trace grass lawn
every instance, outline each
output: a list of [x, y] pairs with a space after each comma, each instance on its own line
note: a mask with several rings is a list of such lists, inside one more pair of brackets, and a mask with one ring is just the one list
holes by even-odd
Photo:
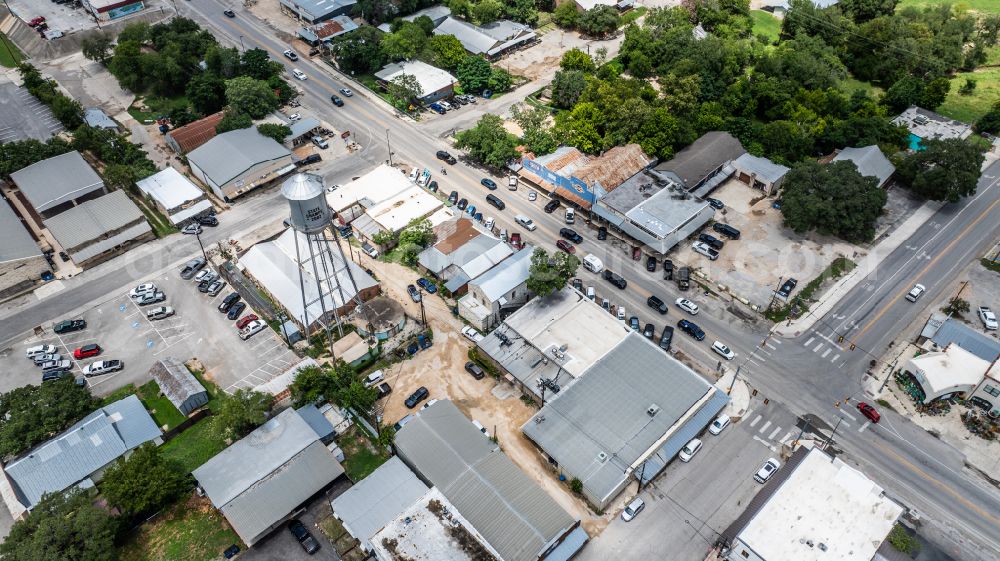
[[753, 22], [752, 31], [753, 35], [765, 35], [772, 43], [778, 39], [781, 27], [781, 21], [769, 13], [762, 10], [751, 10], [750, 14]]
[[901, 0], [897, 6], [897, 12], [902, 9], [908, 7], [916, 7], [921, 8], [931, 6], [938, 6], [946, 4], [952, 5], [954, 8], [986, 13], [1000, 14], [1000, 3], [995, 0]]
[[376, 449], [368, 439], [368, 435], [355, 424], [338, 439], [338, 443], [343, 451], [345, 456], [344, 468], [347, 475], [354, 482], [359, 481], [371, 473], [388, 459], [388, 455], [383, 451]]
[[133, 199], [139, 207], [152, 227], [156, 236], [161, 238], [178, 231], [178, 230], [158, 209], [148, 204], [146, 200], [136, 197]]
[[202, 498], [192, 495], [188, 500], [179, 503], [162, 515], [144, 524], [135, 532], [130, 535], [119, 551], [121, 559], [132, 561], [208, 561], [222, 558], [222, 552], [234, 543], [243, 546], [237, 535], [228, 525], [221, 514], [213, 508], [207, 498]]
[[147, 383], [140, 387], [138, 391], [138, 395], [160, 428], [167, 427], [163, 430], [168, 430], [175, 427], [184, 421], [186, 417], [172, 404], [168, 398], [160, 394], [160, 388], [155, 380]]
[[641, 17], [647, 12], [648, 8], [644, 6], [640, 6], [629, 11], [622, 15], [621, 19], [621, 23], [620, 27], [624, 27], [629, 24], [634, 22]]
[[[941, 114], [964, 122], [972, 124], [988, 111], [992, 105], [1000, 99], [1000, 68], [980, 68], [972, 72], [959, 73], [951, 81], [951, 89], [944, 103], [935, 110]], [[972, 95], [964, 96], [957, 92], [965, 82], [966, 78], [972, 78], [978, 83]]]
[[867, 91], [870, 97], [879, 97], [884, 91], [880, 88], [875, 86], [868, 82], [861, 81], [854, 78], [848, 78], [840, 81], [840, 90], [849, 95], [858, 90], [862, 90]]
[[11, 68], [15, 67], [22, 61], [24, 57], [14, 43], [0, 32], [0, 66]]
[[224, 437], [216, 430], [212, 417], [206, 417], [185, 430], [180, 435], [160, 446], [165, 457], [177, 461], [182, 465], [185, 473], [190, 473], [227, 447]]
[[[159, 117], [167, 115], [174, 109], [182, 109], [190, 106], [189, 102], [185, 96], [181, 96], [174, 98], [167, 98], [155, 96], [148, 96], [146, 97], [138, 97], [128, 111], [131, 116], [140, 122], [144, 122], [147, 120], [154, 120]], [[139, 108], [140, 105], [145, 106], [145, 110]]]

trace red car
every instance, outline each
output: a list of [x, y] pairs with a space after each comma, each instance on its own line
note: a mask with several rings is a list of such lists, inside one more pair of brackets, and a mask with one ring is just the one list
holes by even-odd
[[880, 419], [880, 414], [876, 411], [874, 407], [864, 402], [859, 402], [856, 408], [867, 418], [874, 423], [878, 423]]
[[34, 18], [27, 23], [31, 27], [35, 27], [42, 23], [46, 22], [46, 18], [41, 16]]
[[524, 246], [521, 237], [520, 233], [515, 232], [511, 234], [510, 240], [510, 244], [515, 251], [521, 250]]
[[236, 322], [237, 329], [241, 330], [245, 328], [249, 323], [258, 319], [260, 319], [256, 315], [251, 313], [244, 316]]
[[81, 359], [92, 357], [99, 355], [102, 351], [101, 347], [96, 344], [88, 344], [90, 345], [85, 345], [74, 350], [74, 358], [78, 360]]
[[564, 240], [561, 239], [556, 241], [556, 246], [561, 250], [572, 255], [575, 251], [575, 247], [571, 244]]

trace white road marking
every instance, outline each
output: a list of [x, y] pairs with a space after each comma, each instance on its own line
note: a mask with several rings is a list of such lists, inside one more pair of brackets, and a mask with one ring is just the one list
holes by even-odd
[[777, 350], [777, 348], [773, 345], [768, 342], [765, 342], [765, 345], [772, 350]]
[[753, 437], [754, 440], [759, 442], [769, 449], [773, 452], [777, 452], [777, 448], [769, 443], [769, 442], [755, 435]]
[[815, 339], [815, 337], [810, 337], [803, 345], [808, 347]]
[[872, 424], [869, 422], [865, 422], [858, 430], [858, 433], [863, 432]]
[[781, 428], [782, 427], [778, 426], [774, 430], [768, 437], [768, 439], [773, 441], [776, 435], [780, 432]]
[[819, 342], [813, 350], [813, 352], [819, 352], [819, 350], [823, 347], [824, 343], [823, 342]]
[[827, 348], [823, 354], [820, 357], [825, 359], [832, 351], [832, 349], [831, 348]]
[[836, 354], [831, 360], [831, 362], [836, 362], [839, 357], [841, 356], [840, 354]]
[[772, 340], [774, 344], [779, 345], [781, 344], [781, 341], [778, 339], [772, 339], [771, 342]]
[[771, 421], [767, 421], [761, 428], [758, 432], [762, 434], [763, 434], [772, 423]]
[[836, 408], [838, 413], [851, 421], [857, 421], [857, 419], [852, 415], [843, 409], [839, 408]]
[[762, 416], [763, 415], [757, 415], [757, 416], [752, 422], [751, 420], [750, 426], [753, 427], [761, 420]]
[[790, 440], [794, 433], [794, 431], [788, 431], [784, 436], [779, 442], [782, 444], [784, 444], [788, 441]]

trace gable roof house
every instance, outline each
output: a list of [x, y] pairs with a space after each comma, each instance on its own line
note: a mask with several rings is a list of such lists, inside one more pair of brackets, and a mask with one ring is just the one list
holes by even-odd
[[159, 387], [161, 393], [185, 416], [189, 415], [196, 409], [206, 404], [209, 399], [208, 393], [203, 386], [181, 361], [171, 357], [167, 357], [156, 362], [150, 370], [150, 374]]
[[502, 320], [501, 316], [514, 311], [527, 302], [530, 296], [526, 283], [530, 274], [531, 256], [534, 250], [533, 246], [528, 245], [468, 283], [468, 293], [458, 301], [459, 315], [468, 321], [477, 329], [483, 332], [489, 331]]
[[199, 147], [216, 136], [216, 128], [224, 116], [223, 110], [213, 114], [170, 131], [164, 136], [165, 141], [177, 154], [184, 154], [192, 151]]
[[530, 42], [536, 40], [536, 34], [529, 26], [506, 20], [500, 20], [481, 26], [477, 26], [462, 20], [449, 16], [442, 21], [432, 32], [436, 35], [454, 35], [469, 53], [476, 55], [483, 55], [490, 59], [494, 59], [511, 50]]
[[130, 396], [100, 408], [83, 418], [61, 434], [37, 446], [26, 454], [7, 463], [3, 468], [5, 477], [0, 482], [0, 492], [14, 519], [24, 518], [37, 504], [45, 493], [61, 492], [72, 487], [91, 488], [100, 480], [104, 471], [110, 464], [146, 442], [160, 443], [161, 432], [136, 395]]
[[295, 170], [290, 151], [274, 139], [261, 135], [254, 127], [225, 132], [216, 136], [187, 155], [188, 161], [194, 176], [206, 184], [219, 197], [228, 202], [237, 197]]
[[727, 132], [719, 131], [712, 131], [703, 135], [679, 152], [671, 159], [656, 166], [655, 170], [660, 172], [665, 176], [697, 197], [703, 198], [736, 172], [732, 162], [747, 152], [739, 141]]
[[224, 516], [243, 541], [250, 547], [283, 523], [299, 505], [344, 473], [343, 468], [321, 441], [318, 434], [295, 409], [286, 409], [242, 439], [236, 442], [193, 471], [193, 475], [212, 503]]
[[866, 147], [854, 148], [845, 148], [839, 151], [831, 162], [848, 161], [853, 163], [861, 176], [876, 178], [878, 188], [883, 188], [895, 172], [895, 167], [876, 145], [871, 145]]
[[17, 188], [16, 194], [39, 226], [44, 219], [52, 217], [86, 201], [99, 197], [108, 192], [102, 179], [77, 150], [43, 160], [10, 174], [11, 181]]
[[405, 75], [413, 76], [419, 84], [421, 93], [417, 98], [421, 103], [430, 103], [452, 95], [458, 79], [447, 71], [417, 60], [388, 64], [374, 75], [383, 86], [396, 78]]
[[453, 294], [464, 294], [468, 282], [482, 274], [513, 254], [511, 247], [493, 235], [479, 231], [472, 220], [464, 217], [453, 221], [446, 222], [436, 227], [437, 243], [421, 252], [418, 257], [418, 263], [422, 270], [439, 279], [446, 281], [446, 288]]
[[786, 166], [777, 164], [766, 158], [745, 153], [731, 162], [735, 172], [735, 178], [750, 187], [761, 191], [768, 196], [774, 194], [779, 190], [785, 175], [791, 170]]
[[145, 194], [152, 199], [160, 210], [166, 214], [175, 226], [180, 224], [210, 210], [212, 206], [205, 193], [175, 168], [169, 166], [163, 170], [151, 176], [136, 182], [136, 186]]

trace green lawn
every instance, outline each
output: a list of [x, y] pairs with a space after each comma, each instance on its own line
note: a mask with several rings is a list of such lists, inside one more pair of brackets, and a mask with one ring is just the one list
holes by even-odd
[[897, 12], [902, 9], [908, 7], [916, 7], [920, 8], [948, 4], [960, 10], [970, 10], [979, 12], [1000, 14], [1000, 3], [995, 0], [901, 0], [897, 6]]
[[170, 401], [168, 398], [160, 394], [160, 389], [156, 381], [150, 381], [139, 388], [138, 394], [143, 403], [154, 419], [158, 426], [167, 430], [171, 429], [183, 422], [186, 418]]
[[187, 429], [178, 436], [162, 445], [161, 450], [165, 457], [176, 461], [180, 463], [185, 473], [189, 473], [226, 448], [226, 443], [222, 435], [217, 431], [212, 417], [206, 417]]
[[236, 533], [228, 526], [220, 512], [213, 508], [207, 499], [193, 496], [187, 500], [176, 505], [162, 515], [144, 524], [136, 531], [129, 535], [119, 552], [120, 559], [132, 561], [209, 561], [222, 558], [222, 552], [233, 544], [243, 545]]
[[647, 12], [648, 8], [644, 6], [640, 6], [629, 11], [622, 15], [621, 19], [621, 23], [620, 27], [624, 27], [629, 24], [634, 22], [641, 17]]
[[23, 59], [23, 55], [12, 41], [0, 32], [0, 66], [12, 68], [18, 65]]
[[880, 88], [875, 86], [868, 82], [861, 81], [854, 78], [848, 78], [840, 81], [840, 89], [849, 95], [858, 90], [863, 90], [868, 92], [869, 96], [874, 97], [880, 96], [884, 91]]
[[[964, 122], [972, 124], [988, 111], [992, 105], [1000, 99], [1000, 68], [980, 68], [972, 72], [958, 73], [951, 81], [951, 90], [944, 103], [935, 110], [941, 114]], [[957, 92], [965, 82], [966, 78], [971, 78], [977, 81], [977, 86], [972, 95], [964, 96]]]
[[376, 449], [369, 440], [367, 434], [356, 425], [346, 432], [338, 439], [338, 443], [343, 451], [345, 456], [344, 468], [347, 475], [351, 481], [358, 482], [388, 460], [388, 455], [383, 451]]
[[781, 21], [776, 18], [771, 14], [762, 10], [751, 10], [751, 17], [753, 22], [752, 31], [753, 35], [764, 35], [773, 42], [778, 39], [781, 27]]
[[[155, 96], [138, 97], [128, 111], [131, 116], [140, 122], [148, 120], [154, 120], [159, 117], [167, 115], [174, 109], [180, 109], [187, 108], [190, 104], [185, 96], [180, 96], [173, 98], [167, 98]], [[148, 109], [142, 110], [137, 107], [143, 105]]]

